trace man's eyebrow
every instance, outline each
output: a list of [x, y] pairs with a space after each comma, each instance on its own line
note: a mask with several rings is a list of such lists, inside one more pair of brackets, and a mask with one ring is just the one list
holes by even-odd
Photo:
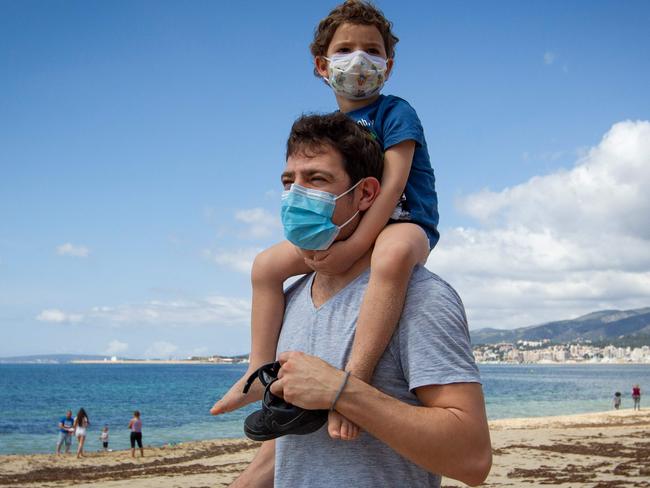
[[[320, 169], [305, 169], [303, 170], [299, 170], [299, 173], [305, 177], [311, 177], [317, 174], [329, 179], [334, 179], [334, 174], [326, 170]], [[295, 179], [296, 171], [284, 171], [281, 176], [281, 180], [290, 179]]]

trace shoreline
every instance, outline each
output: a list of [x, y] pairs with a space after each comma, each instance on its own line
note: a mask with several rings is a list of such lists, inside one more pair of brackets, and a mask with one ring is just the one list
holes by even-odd
[[[492, 487], [547, 484], [569, 487], [624, 487], [629, 486], [650, 487], [650, 442], [647, 438], [650, 431], [650, 409], [638, 411], [624, 409], [583, 414], [496, 420], [489, 422], [493, 446], [494, 461], [492, 472], [483, 486]], [[246, 438], [183, 442], [173, 446], [145, 447], [145, 457], [130, 458], [130, 449], [107, 452], [90, 452], [82, 459], [76, 459], [74, 454], [58, 456], [51, 454], [16, 454], [0, 456], [0, 486], [23, 488], [77, 486], [84, 488], [105, 487], [109, 488], [126, 487], [144, 488], [150, 486], [199, 488], [228, 486], [251, 460], [259, 444]], [[442, 487], [460, 487], [465, 485], [444, 478]]]

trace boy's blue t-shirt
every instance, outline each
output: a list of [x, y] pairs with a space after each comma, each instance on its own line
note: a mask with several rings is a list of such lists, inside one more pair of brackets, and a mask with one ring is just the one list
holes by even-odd
[[368, 128], [377, 138], [385, 151], [392, 146], [407, 140], [413, 140], [416, 144], [415, 151], [409, 176], [406, 185], [404, 193], [392, 218], [396, 220], [411, 221], [420, 225], [425, 230], [432, 250], [440, 238], [437, 228], [439, 220], [437, 194], [435, 188], [435, 177], [430, 161], [426, 142], [422, 126], [417, 114], [407, 101], [392, 95], [380, 95], [376, 101], [369, 105], [346, 114], [362, 126]]

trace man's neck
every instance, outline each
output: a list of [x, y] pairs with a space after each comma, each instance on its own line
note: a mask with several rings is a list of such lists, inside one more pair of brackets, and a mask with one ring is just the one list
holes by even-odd
[[325, 275], [317, 272], [314, 277], [311, 292], [313, 305], [319, 307], [330, 299], [367, 269], [369, 267], [372, 250], [371, 248], [345, 272], [335, 275]]

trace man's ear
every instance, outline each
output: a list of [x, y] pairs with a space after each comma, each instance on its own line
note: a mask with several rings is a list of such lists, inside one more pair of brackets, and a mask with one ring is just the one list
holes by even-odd
[[327, 71], [328, 61], [322, 56], [316, 56], [314, 59], [315, 68], [319, 75], [324, 78], [328, 78], [328, 69]]
[[380, 183], [377, 178], [373, 177], [366, 177], [360, 185], [362, 194], [359, 203], [358, 211], [363, 211], [367, 210], [372, 205], [374, 201], [380, 193]]

